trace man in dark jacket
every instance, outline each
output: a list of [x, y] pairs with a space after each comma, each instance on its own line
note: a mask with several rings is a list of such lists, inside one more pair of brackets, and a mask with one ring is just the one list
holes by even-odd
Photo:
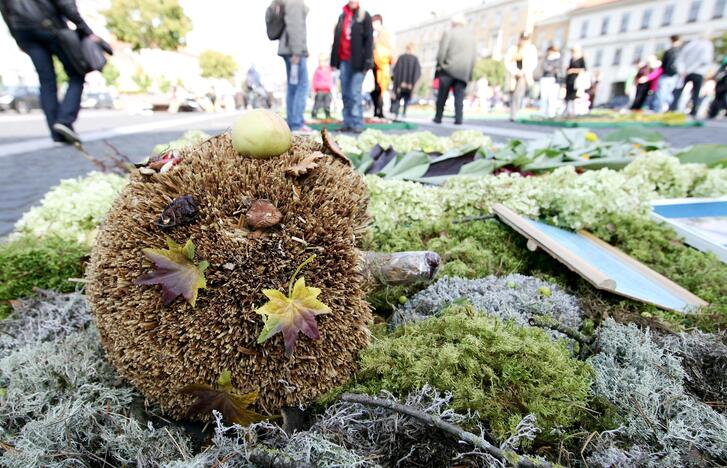
[[311, 129], [304, 124], [304, 113], [309, 87], [308, 73], [306, 60], [308, 56], [306, 20], [308, 9], [303, 0], [277, 0], [283, 7], [285, 23], [285, 28], [279, 40], [278, 55], [284, 59], [286, 65], [287, 79], [287, 96], [286, 101], [288, 125], [293, 132], [309, 133]]
[[393, 72], [394, 77], [393, 81], [394, 85], [395, 96], [391, 105], [391, 111], [398, 119], [400, 103], [403, 98], [403, 105], [402, 116], [406, 118], [406, 111], [414, 89], [421, 76], [421, 68], [418, 58], [413, 54], [414, 46], [413, 42], [406, 45], [406, 52], [397, 59]]
[[476, 46], [474, 37], [471, 30], [466, 27], [466, 17], [462, 14], [457, 14], [451, 19], [452, 28], [444, 33], [440, 42], [437, 58], [437, 70], [439, 81], [439, 90], [436, 105], [435, 123], [441, 123], [445, 104], [451, 87], [454, 91], [455, 109], [455, 124], [462, 124], [463, 116], [463, 106], [464, 94], [467, 83], [471, 80], [476, 58]]
[[363, 129], [363, 114], [361, 90], [365, 72], [373, 68], [373, 29], [371, 15], [359, 7], [359, 1], [349, 1], [343, 9], [335, 29], [331, 58], [331, 67], [340, 69], [340, 74], [343, 102], [343, 126], [340, 130], [360, 133]]
[[[80, 15], [74, 0], [0, 0], [0, 11], [11, 33], [21, 50], [29, 55], [38, 74], [40, 83], [41, 105], [46, 117], [47, 123], [54, 141], [70, 143], [80, 143], [80, 137], [72, 127], [78, 116], [84, 83], [84, 76], [76, 72], [68, 56], [61, 48], [53, 31], [66, 27], [67, 19], [75, 24], [78, 32], [83, 37], [89, 36], [96, 38], [92, 31]], [[52, 56], [58, 57], [68, 76], [68, 86], [63, 100], [59, 104], [55, 70], [53, 64]]]

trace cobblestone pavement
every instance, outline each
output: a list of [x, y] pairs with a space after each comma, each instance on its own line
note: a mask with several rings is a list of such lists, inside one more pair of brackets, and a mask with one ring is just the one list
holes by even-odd
[[[8, 234], [21, 214], [38, 202], [49, 189], [63, 179], [77, 177], [95, 169], [75, 148], [49, 144], [42, 115], [36, 114], [21, 116], [0, 113], [0, 236]], [[77, 127], [82, 135], [95, 138], [84, 145], [88, 153], [100, 156], [112, 152], [107, 142], [135, 160], [140, 160], [149, 155], [154, 146], [177, 138], [189, 129], [198, 129], [212, 134], [226, 130], [234, 120], [234, 114], [129, 115], [114, 111], [84, 111]], [[478, 129], [492, 136], [494, 141], [504, 141], [511, 138], [531, 139], [554, 132], [553, 128], [514, 124], [506, 121], [480, 120], [465, 121], [465, 126], [456, 126], [447, 121], [441, 125], [435, 125], [427, 119], [413, 119], [421, 130], [428, 130], [440, 135], [447, 135], [458, 129]], [[660, 130], [673, 146], [682, 147], [697, 143], [727, 143], [727, 121], [718, 121], [699, 128]], [[609, 130], [597, 130], [600, 135]]]

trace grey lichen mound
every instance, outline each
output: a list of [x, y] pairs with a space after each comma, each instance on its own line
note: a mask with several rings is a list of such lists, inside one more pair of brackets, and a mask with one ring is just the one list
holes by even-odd
[[106, 360], [96, 331], [92, 328], [70, 334], [56, 341], [40, 342], [23, 346], [0, 360], [0, 387], [6, 391], [0, 399], [0, 440], [7, 443], [0, 457], [0, 466], [11, 468], [41, 466], [46, 467], [97, 466], [101, 460], [103, 465], [114, 466], [130, 465], [149, 466], [159, 460], [180, 457], [180, 448], [188, 450], [188, 440], [179, 430], [172, 427], [157, 429], [131, 417], [130, 411], [136, 401], [143, 412], [143, 402], [139, 394], [131, 387], [119, 385], [118, 375]]
[[[179, 392], [191, 384], [213, 384], [222, 372], [231, 371], [233, 388], [242, 393], [258, 392], [257, 409], [271, 413], [284, 406], [308, 405], [328, 391], [346, 382], [356, 368], [358, 352], [368, 343], [371, 316], [362, 277], [356, 272], [358, 245], [368, 228], [368, 193], [365, 181], [346, 161], [324, 154], [326, 148], [311, 139], [295, 137], [290, 151], [264, 161], [243, 157], [232, 148], [229, 134], [223, 134], [182, 151], [182, 161], [169, 172], [149, 175], [135, 174], [112, 207], [98, 235], [89, 264], [87, 293], [108, 358], [120, 374], [173, 417], [184, 417], [194, 399]], [[291, 356], [286, 355], [282, 333], [258, 344], [264, 320], [255, 310], [267, 302], [262, 289], [285, 290], [297, 267], [315, 252], [318, 257], [300, 272], [307, 286], [321, 288], [320, 300], [332, 311], [316, 318], [321, 338], [314, 340], [301, 335]], [[164, 248], [166, 235], [181, 245], [191, 239], [196, 247], [197, 259], [208, 261], [205, 289], [200, 289], [196, 307], [178, 299], [165, 308], [159, 286], [138, 286], [133, 283], [152, 268], [142, 254], [145, 248]], [[192, 196], [200, 212], [192, 223], [163, 232], [154, 223], [170, 201], [186, 195]], [[280, 222], [257, 237], [240, 226], [240, 219], [256, 200], [271, 202], [281, 214]], [[311, 156], [318, 156], [315, 167], [301, 177], [290, 176], [289, 169]]]
[[633, 325], [624, 326], [609, 319], [600, 330], [600, 352], [590, 360], [596, 372], [594, 392], [604, 397], [617, 408], [623, 419], [622, 428], [602, 435], [594, 440], [595, 450], [589, 461], [598, 466], [721, 466], [727, 463], [727, 418], [687, 393], [684, 384], [687, 376], [678, 358], [654, 342], [649, 331], [643, 332]]
[[727, 410], [727, 335], [724, 331], [719, 334], [707, 334], [696, 330], [691, 332], [657, 337], [657, 342], [667, 350], [682, 360], [683, 367], [687, 375], [686, 388], [703, 401], [718, 403], [715, 408], [723, 413]]
[[19, 348], [27, 345], [61, 339], [71, 333], [85, 328], [91, 321], [91, 315], [85, 296], [79, 293], [63, 294], [47, 291], [39, 291], [36, 297], [20, 300], [14, 307], [14, 312], [4, 320], [0, 320], [0, 359], [14, 352]]
[[[575, 328], [579, 327], [582, 321], [580, 308], [575, 297], [566, 293], [558, 286], [536, 278], [515, 274], [502, 277], [490, 276], [474, 280], [445, 277], [415, 295], [404, 305], [395, 312], [390, 322], [394, 326], [435, 315], [447, 306], [460, 301], [468, 301], [477, 309], [506, 320], [511, 320], [522, 325], [527, 325], [530, 318], [536, 315], [544, 315], [552, 317], [564, 325]], [[560, 337], [564, 336], [556, 332], [551, 332]]]

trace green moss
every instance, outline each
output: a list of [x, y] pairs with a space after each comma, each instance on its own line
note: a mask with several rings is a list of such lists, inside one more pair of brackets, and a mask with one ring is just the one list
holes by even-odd
[[88, 253], [88, 247], [54, 237], [39, 239], [25, 237], [5, 243], [0, 243], [0, 317], [7, 315], [11, 309], [8, 301], [14, 299], [31, 295], [34, 288], [51, 289], [63, 292], [73, 291], [76, 285], [67, 279], [81, 277], [83, 273], [82, 260]]
[[354, 380], [352, 391], [376, 394], [383, 390], [402, 396], [428, 383], [440, 390], [453, 392], [453, 408], [460, 410], [475, 409], [490, 428], [494, 436], [501, 440], [509, 436], [521, 419], [531, 413], [536, 414], [539, 427], [543, 430], [541, 437], [547, 439], [551, 430], [556, 426], [567, 428], [576, 424], [589, 400], [592, 371], [589, 365], [572, 357], [564, 342], [554, 343], [543, 330], [530, 327], [520, 327], [474, 311], [470, 306], [456, 305], [445, 310], [440, 317], [429, 319], [399, 328], [391, 334], [375, 341], [361, 354], [361, 368]]

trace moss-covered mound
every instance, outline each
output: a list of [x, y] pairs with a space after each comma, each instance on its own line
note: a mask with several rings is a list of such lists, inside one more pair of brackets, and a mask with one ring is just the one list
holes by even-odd
[[[169, 172], [149, 175], [135, 174], [110, 211], [93, 250], [88, 277], [88, 295], [108, 357], [119, 373], [174, 417], [183, 415], [192, 401], [178, 391], [190, 384], [212, 384], [223, 371], [230, 370], [234, 388], [241, 393], [258, 392], [258, 407], [270, 413], [281, 407], [307, 404], [335, 386], [345, 383], [356, 367], [358, 352], [368, 341], [369, 306], [364, 300], [363, 281], [356, 273], [357, 245], [369, 222], [367, 211], [368, 196], [365, 181], [345, 161], [327, 156], [316, 160], [317, 166], [304, 175], [292, 176], [285, 170], [325, 148], [311, 140], [295, 139], [288, 153], [266, 160], [255, 160], [239, 156], [232, 147], [228, 133], [182, 151], [182, 161]], [[267, 301], [262, 289], [286, 289], [295, 269], [313, 253], [319, 255], [300, 272], [307, 285], [322, 289], [319, 298], [332, 312], [316, 317], [321, 337], [316, 341], [300, 335], [293, 355], [286, 355], [281, 333], [262, 344], [256, 343], [264, 324], [256, 309]], [[196, 257], [210, 262], [206, 272], [206, 289], [200, 289], [195, 308], [179, 299], [164, 307], [159, 286], [137, 286], [133, 282], [152, 268], [144, 259], [143, 248], [164, 248], [166, 234], [180, 245], [191, 239], [196, 247]], [[162, 232], [154, 223], [171, 200], [190, 194], [200, 209], [194, 222]], [[282, 214], [280, 223], [254, 235], [238, 226], [252, 202], [261, 199], [270, 200]]]
[[481, 314], [470, 307], [458, 305], [445, 310], [440, 317], [428, 319], [398, 328], [375, 342], [361, 354], [361, 370], [356, 376], [353, 391], [375, 394], [385, 390], [401, 396], [427, 385], [453, 393], [452, 407], [459, 410], [477, 410], [499, 441], [507, 438], [523, 418], [529, 414], [534, 414], [545, 437], [556, 426], [568, 427], [577, 422], [590, 397], [592, 371], [589, 365], [572, 357], [564, 342], [554, 343], [544, 330], [504, 322], [494, 317]]
[[87, 254], [88, 249], [84, 246], [75, 242], [64, 240], [54, 236], [43, 239], [28, 237], [22, 237], [6, 243], [0, 241], [0, 318], [4, 318], [11, 309], [9, 301], [18, 298], [26, 297], [32, 294], [34, 288], [51, 289], [63, 292], [73, 291], [76, 287], [75, 283], [70, 282], [68, 278], [77, 278], [83, 275], [83, 259]]

